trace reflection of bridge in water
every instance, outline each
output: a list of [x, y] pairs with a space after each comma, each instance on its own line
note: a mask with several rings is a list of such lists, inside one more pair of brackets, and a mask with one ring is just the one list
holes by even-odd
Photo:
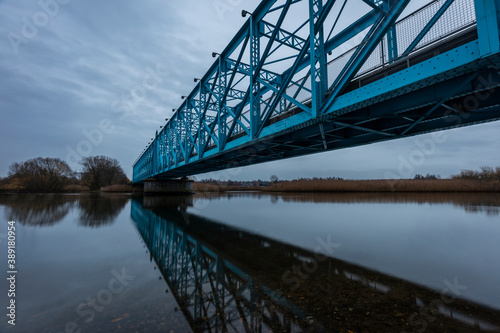
[[[151, 254], [193, 331], [220, 332], [236, 331], [241, 332], [326, 332], [351, 330], [356, 332], [373, 331], [418, 331], [425, 328], [431, 331], [442, 331], [446, 329], [457, 332], [486, 331], [499, 331], [500, 311], [455, 296], [449, 287], [447, 292], [433, 290], [390, 276], [330, 257], [232, 227], [188, 213], [181, 209], [144, 208], [139, 198], [132, 201], [132, 217]], [[334, 246], [328, 247], [329, 239], [325, 238], [317, 243], [331, 253]]]

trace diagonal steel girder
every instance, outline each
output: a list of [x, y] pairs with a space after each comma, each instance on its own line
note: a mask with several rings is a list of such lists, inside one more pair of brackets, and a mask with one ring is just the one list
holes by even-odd
[[378, 0], [361, 0], [365, 3], [374, 9], [378, 11], [383, 11], [383, 9], [381, 7], [381, 3], [384, 1]]
[[395, 22], [410, 1], [410, 0], [397, 0], [393, 2], [391, 7], [387, 13], [382, 12], [378, 14], [379, 16], [376, 23], [372, 27], [365, 37], [363, 41], [349, 60], [347, 64], [341, 72], [330, 88], [330, 92], [321, 109], [321, 113], [325, 113], [335, 99], [345, 88], [350, 82], [353, 77], [373, 51]]
[[[285, 90], [295, 74], [297, 72], [301, 65], [305, 66], [302, 62], [305, 56], [310, 50], [311, 44], [305, 43], [301, 51], [297, 57], [293, 65], [283, 77], [284, 77], [283, 81], [279, 90], [275, 95], [273, 102], [269, 108], [262, 121], [257, 132], [257, 137], [259, 136], [263, 129], [267, 124], [272, 114], [276, 108]], [[319, 32], [323, 24], [335, 1], [328, 1], [323, 7], [318, 15], [318, 17], [313, 27], [313, 31], [310, 33], [315, 35]], [[307, 38], [310, 39], [311, 35]], [[314, 18], [310, 18], [311, 21]]]
[[279, 32], [277, 36], [276, 41], [281, 44], [289, 47], [298, 51], [300, 51], [303, 46], [308, 42], [304, 39], [298, 36], [294, 33], [287, 31], [284, 29], [279, 29], [274, 25], [265, 21], [261, 21], [260, 30], [261, 35], [268, 38], [272, 38], [272, 32], [276, 30]]
[[[260, 62], [253, 72], [256, 77], [260, 76], [262, 71], [265, 79], [270, 80], [279, 80], [279, 76], [278, 74], [263, 70], [267, 54], [268, 54], [279, 31], [276, 29], [270, 39], [263, 56]], [[247, 91], [237, 111], [232, 114], [234, 114], [233, 118], [235, 119], [232, 124], [226, 136], [220, 140], [218, 145], [220, 149], [224, 149], [227, 140], [233, 132], [242, 110], [248, 99], [249, 90]], [[241, 63], [241, 58], [246, 44], [248, 40], [248, 35], [245, 39], [244, 47], [241, 48], [239, 59], [235, 62], [229, 61], [227, 57], [226, 61], [234, 66], [236, 70], [233, 71], [233, 76], [239, 70], [248, 75], [250, 73], [245, 71], [250, 67], [250, 71], [252, 67]], [[292, 1], [288, 0], [287, 1], [278, 20], [277, 27], [279, 28], [284, 20]], [[213, 132], [217, 119], [221, 116], [218, 112], [216, 121], [209, 127], [208, 131]], [[202, 152], [204, 152], [207, 146], [208, 142], [202, 147]]]
[[[337, 34], [329, 40], [325, 42], [325, 52], [330, 51], [341, 45], [358, 34], [361, 31], [375, 23], [378, 17], [378, 16], [375, 10], [366, 14], [349, 26]], [[278, 93], [278, 96], [282, 96], [287, 85], [291, 82], [294, 74], [310, 64], [309, 47], [310, 47], [309, 43], [305, 43], [300, 53], [296, 58], [294, 65], [280, 76], [277, 82], [284, 89]], [[334, 1], [328, 1], [328, 3], [324, 6], [322, 15], [320, 17], [317, 23], [317, 28], [319, 28], [326, 18], [333, 5]], [[247, 89], [245, 96], [240, 103], [235, 109], [235, 117], [239, 118], [244, 107], [248, 102], [250, 92]], [[276, 107], [279, 102], [279, 98], [276, 103], [267, 108], [272, 112]], [[265, 127], [266, 121], [270, 118], [271, 114], [261, 123], [261, 130]], [[228, 137], [233, 131], [235, 126], [234, 122], [228, 133]], [[264, 89], [269, 90], [275, 90], [276, 88], [272, 89], [269, 85]], [[269, 72], [269, 74], [277, 74], [275, 73]], [[240, 37], [241, 41], [244, 37]], [[239, 35], [242, 35], [240, 31]], [[282, 8], [283, 6], [278, 7]]]
[[420, 117], [401, 133], [401, 135], [406, 135], [412, 129], [422, 121], [428, 117], [436, 110], [441, 106], [449, 99], [458, 91], [465, 86], [469, 84], [474, 79], [480, 75], [480, 73], [473, 73], [473, 74], [468, 77], [468, 78], [452, 89], [435, 104], [427, 113]]
[[454, 1], [455, 0], [447, 0], [440, 8], [426, 25], [414, 39], [407, 48], [401, 55], [400, 57], [403, 57], [409, 54], [419, 43], [430, 30], [446, 11], [451, 5]]

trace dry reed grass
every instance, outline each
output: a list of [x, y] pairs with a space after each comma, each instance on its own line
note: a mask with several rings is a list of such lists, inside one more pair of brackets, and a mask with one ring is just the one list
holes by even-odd
[[85, 186], [79, 185], [68, 185], [63, 187], [63, 192], [73, 193], [78, 192], [82, 192], [89, 191], [89, 188]]
[[130, 185], [110, 185], [112, 186], [103, 187], [99, 190], [102, 192], [121, 192], [128, 193], [141, 192], [144, 190], [140, 187], [138, 187]]
[[403, 179], [401, 180], [301, 180], [283, 181], [262, 189], [265, 191], [276, 192], [496, 192], [500, 191], [500, 182], [490, 182], [469, 180], [451, 179], [423, 180]]
[[262, 190], [262, 187], [242, 186], [221, 185], [211, 184], [201, 183], [195, 182], [193, 185], [193, 191], [198, 192], [215, 192], [238, 191], [258, 191]]

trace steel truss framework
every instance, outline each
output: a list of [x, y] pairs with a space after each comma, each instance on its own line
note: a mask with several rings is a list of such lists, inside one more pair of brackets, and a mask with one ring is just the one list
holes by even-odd
[[[405, 9], [420, 2], [409, 0], [263, 0], [243, 26], [217, 59], [161, 130], [133, 165], [133, 182], [140, 182], [150, 177], [171, 178], [348, 147], [500, 119], [500, 94], [493, 94], [499, 84], [499, 0], [433, 0], [407, 16]], [[348, 23], [345, 18], [359, 16]]]
[[[131, 214], [140, 235], [168, 285], [186, 319], [194, 332], [328, 332], [355, 327], [355, 322], [366, 322], [366, 311], [371, 313], [371, 322], [377, 321], [394, 328], [405, 326], [400, 317], [388, 315], [385, 306], [407, 313], [420, 313], [423, 318], [432, 313], [434, 319], [429, 324], [429, 330], [442, 330], [442, 326], [462, 331], [474, 329], [497, 331], [498, 310], [463, 299], [443, 303], [443, 291], [434, 291], [418, 285], [359, 266], [313, 252], [240, 229], [232, 227], [179, 210], [161, 211], [144, 209], [140, 201], [135, 198], [132, 202]], [[362, 300], [363, 306], [360, 315], [346, 310], [355, 306], [356, 300]], [[331, 316], [333, 309], [345, 314], [341, 316]], [[417, 316], [410, 325], [414, 326], [422, 320]], [[294, 267], [298, 268], [302, 275], [293, 276]]]

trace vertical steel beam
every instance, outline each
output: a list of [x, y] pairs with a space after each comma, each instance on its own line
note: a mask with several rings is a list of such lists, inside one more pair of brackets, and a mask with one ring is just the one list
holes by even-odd
[[394, 2], [389, 11], [379, 14], [377, 20], [353, 55], [352, 55], [347, 64], [341, 72], [331, 87], [331, 92], [322, 107], [324, 112], [328, 109], [336, 98], [344, 89], [358, 70], [363, 64], [383, 38], [410, 1], [411, 0], [399, 0]]
[[260, 84], [257, 80], [259, 73], [256, 72], [260, 62], [260, 34], [258, 24], [252, 14], [250, 20], [250, 105], [250, 127], [251, 139], [256, 139], [261, 120], [260, 91]]
[[184, 121], [186, 128], [186, 134], [184, 139], [185, 141], [185, 155], [186, 157], [184, 162], [189, 163], [190, 158], [192, 151], [191, 149], [192, 145], [191, 139], [193, 127], [192, 120], [192, 108], [191, 101], [190, 97], [188, 97], [186, 103], [185, 116]]
[[318, 22], [323, 10], [323, 0], [309, 0], [310, 41], [311, 79], [312, 101], [312, 105], [311, 109], [314, 117], [318, 115], [322, 103], [324, 98], [324, 94], [327, 89], [327, 77], [326, 56], [324, 44], [324, 33], [323, 24], [321, 24], [317, 27]]
[[164, 146], [164, 130], [160, 131], [158, 138], [159, 144], [159, 170], [160, 172], [163, 171], [164, 167], [164, 155], [165, 151]]
[[167, 164], [167, 169], [169, 170], [171, 169], [172, 159], [173, 158], [172, 153], [172, 148], [170, 143], [171, 129], [168, 127], [166, 131], [166, 136], [165, 140], [167, 156], [166, 162]]
[[[227, 133], [227, 112], [224, 106], [223, 96], [226, 89], [226, 82], [227, 84], [226, 76], [227, 72], [226, 67], [226, 63], [225, 59], [221, 56], [219, 56], [219, 84], [216, 98], [217, 98], [219, 118], [218, 116], [218, 139], [219, 143], [225, 141]], [[223, 148], [221, 144], [218, 144], [219, 151], [222, 151]]]
[[[388, 30], [387, 35], [388, 59], [389, 63], [390, 62], [398, 57], [397, 37], [396, 32], [396, 26], [394, 25]], [[390, 10], [391, 2], [390, 0], [384, 0], [383, 4], [383, 8], [386, 12]], [[382, 64], [386, 63], [385, 62], [385, 59], [381, 59], [383, 60]], [[383, 48], [383, 42], [381, 45], [382, 45]]]
[[207, 105], [207, 90], [204, 84], [200, 80], [200, 91], [199, 110], [200, 112], [198, 122], [199, 127], [198, 130], [198, 136], [197, 140], [198, 144], [198, 153], [200, 160], [203, 156], [204, 152], [204, 148], [206, 145], [207, 136], [205, 131], [206, 131], [203, 125], [204, 117], [206, 113]]
[[156, 130], [153, 144], [154, 146], [153, 166], [153, 170], [156, 174], [158, 172], [158, 168], [159, 152], [159, 145], [158, 134], [158, 130], [157, 132]]
[[480, 52], [481, 56], [485, 56], [500, 51], [499, 28], [500, 19], [499, 21], [500, 0], [474, 0], [475, 6]]
[[179, 148], [178, 139], [180, 135], [179, 130], [180, 132], [180, 129], [178, 125], [178, 113], [177, 113], [172, 120], [173, 120], [173, 131], [174, 135], [173, 142], [173, 149], [174, 155], [175, 167], [178, 167], [179, 163]]

